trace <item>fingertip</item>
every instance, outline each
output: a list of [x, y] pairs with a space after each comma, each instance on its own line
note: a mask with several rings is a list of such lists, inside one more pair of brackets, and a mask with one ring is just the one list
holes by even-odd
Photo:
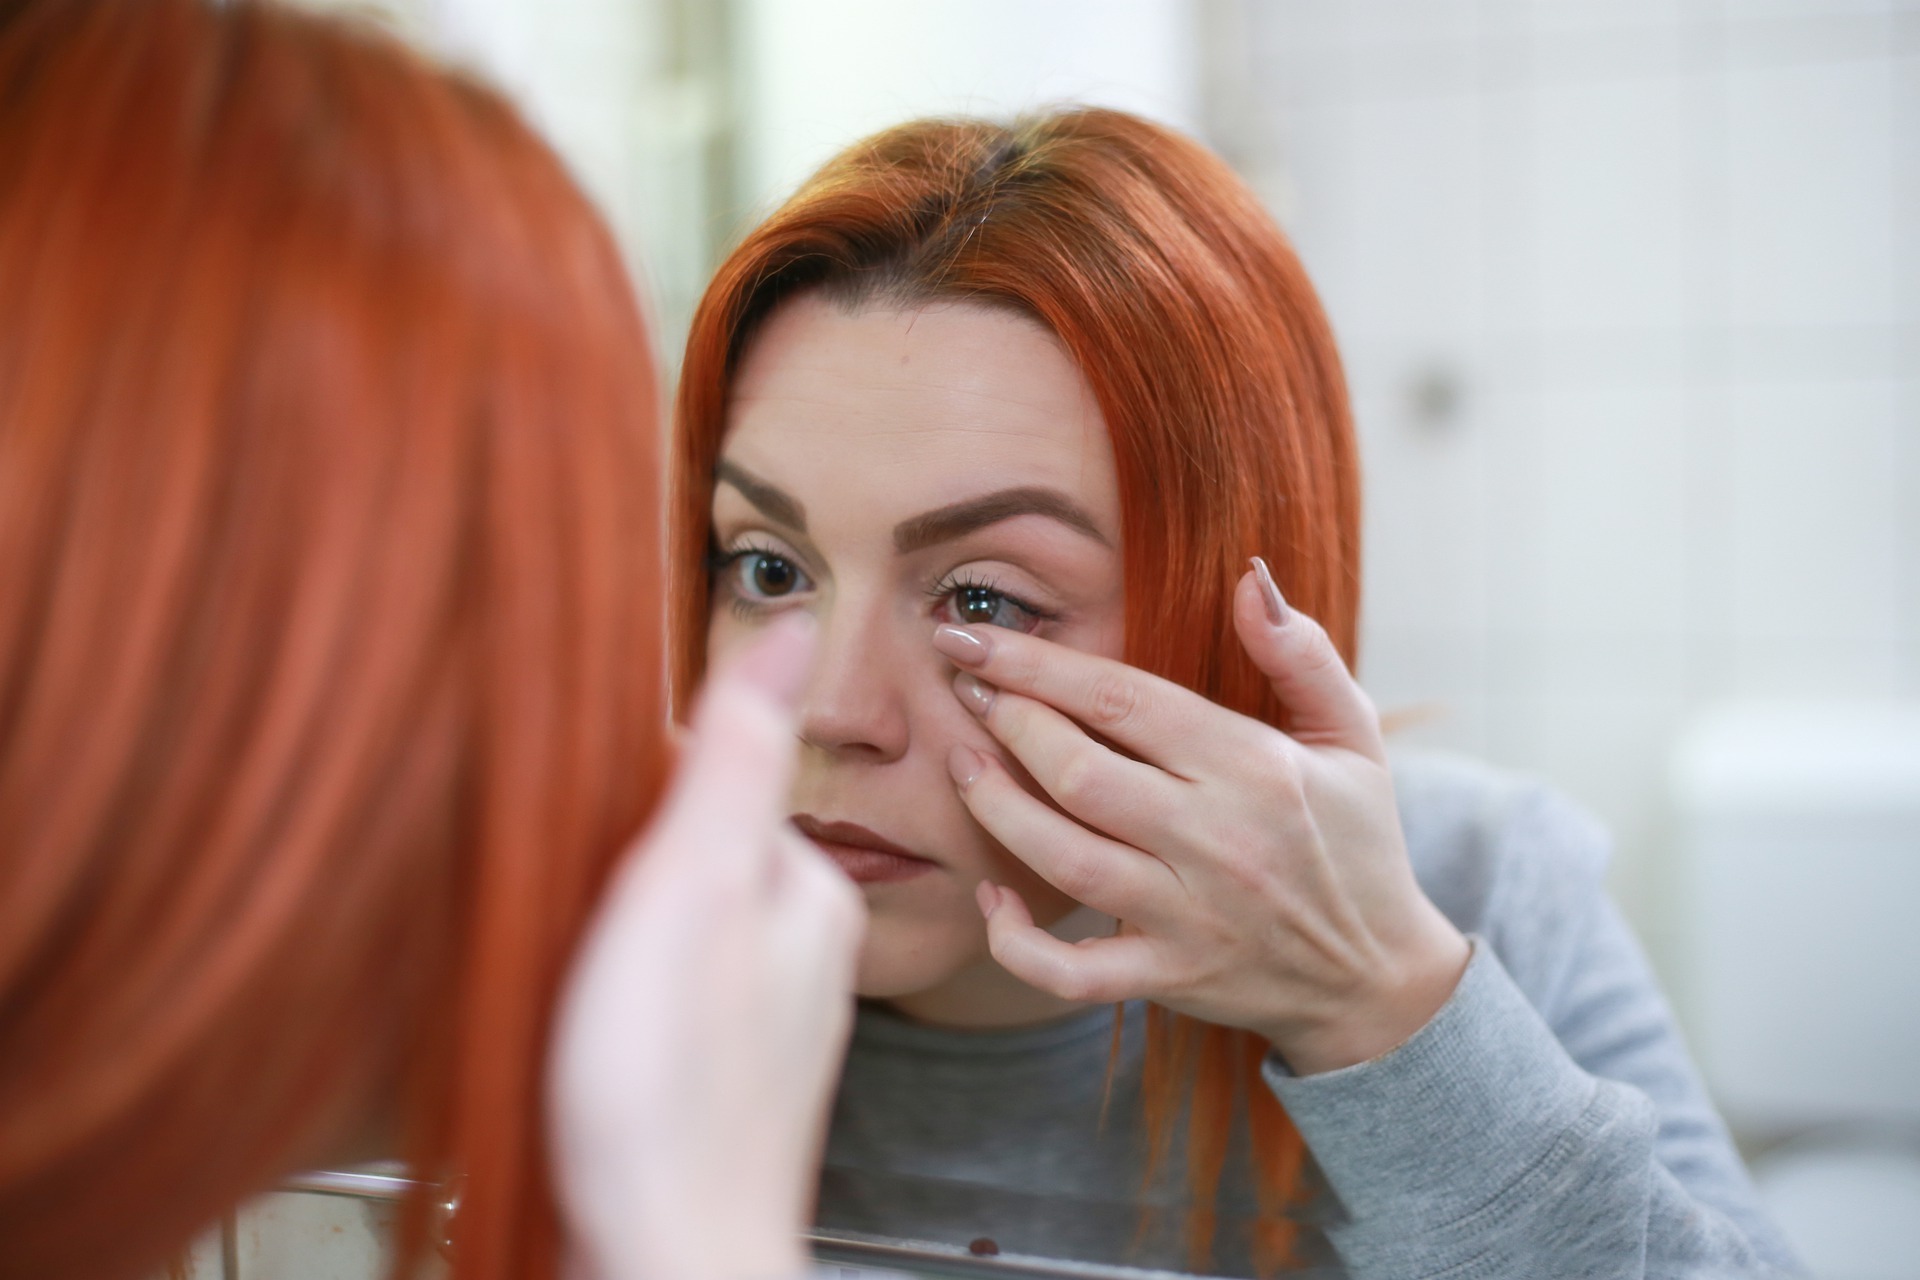
[[975, 895], [976, 903], [984, 919], [990, 921], [998, 904], [998, 888], [989, 881], [982, 880], [975, 886]]
[[1250, 569], [1237, 580], [1233, 601], [1233, 614], [1243, 630], [1251, 628], [1266, 630], [1271, 628], [1271, 622], [1263, 601], [1257, 573]]
[[1237, 583], [1232, 603], [1232, 615], [1235, 628], [1243, 644], [1263, 670], [1267, 670], [1285, 641], [1290, 639], [1298, 629], [1275, 625], [1256, 572], [1249, 569]]
[[729, 668], [731, 674], [746, 684], [768, 695], [783, 708], [791, 708], [797, 703], [811, 668], [817, 641], [817, 622], [806, 610], [794, 609], [784, 613], [770, 623], [748, 646]]
[[957, 744], [950, 750], [947, 763], [950, 775], [962, 793], [968, 792], [985, 768], [985, 758], [978, 752], [962, 744]]
[[995, 915], [1005, 914], [1011, 923], [1029, 928], [1034, 927], [1031, 914], [1019, 892], [1009, 886], [995, 885]]

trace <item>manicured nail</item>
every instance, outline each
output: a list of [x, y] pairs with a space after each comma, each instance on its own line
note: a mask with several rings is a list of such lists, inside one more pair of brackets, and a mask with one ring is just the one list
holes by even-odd
[[970, 673], [962, 672], [957, 674], [953, 683], [955, 692], [970, 711], [982, 718], [986, 718], [992, 707], [997, 693], [993, 688]]
[[985, 662], [990, 652], [990, 646], [985, 639], [969, 631], [950, 624], [943, 624], [937, 628], [933, 636], [933, 644], [937, 651], [956, 663], [966, 666], [977, 666]]
[[984, 761], [978, 753], [963, 745], [955, 745], [949, 753], [948, 766], [950, 774], [962, 791], [968, 790], [978, 778], [984, 767]]
[[1289, 610], [1263, 558], [1256, 556], [1250, 558], [1261, 590], [1270, 623], [1276, 627], [1284, 625], [1289, 618]]
[[976, 902], [983, 916], [989, 921], [999, 904], [999, 888], [991, 882], [983, 880], [976, 885]]

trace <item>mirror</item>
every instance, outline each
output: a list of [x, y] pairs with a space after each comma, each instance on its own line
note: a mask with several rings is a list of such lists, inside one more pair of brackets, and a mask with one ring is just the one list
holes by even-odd
[[[278, 1192], [258, 1198], [221, 1222], [194, 1245], [183, 1271], [168, 1280], [385, 1280], [392, 1245], [396, 1202], [415, 1185], [389, 1163], [314, 1172], [289, 1179]], [[981, 1250], [822, 1227], [807, 1238], [822, 1275], [833, 1280], [894, 1280], [906, 1276], [943, 1280], [1154, 1280], [1174, 1273], [1139, 1268]], [[433, 1259], [421, 1280], [440, 1280], [446, 1271]]]

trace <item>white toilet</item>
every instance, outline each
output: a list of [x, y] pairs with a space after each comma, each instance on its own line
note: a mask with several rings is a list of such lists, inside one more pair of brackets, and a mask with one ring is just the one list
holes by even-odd
[[1695, 1051], [1718, 1103], [1737, 1132], [1770, 1142], [1752, 1167], [1773, 1214], [1819, 1280], [1920, 1280], [1920, 704], [1734, 704], [1699, 718], [1676, 744], [1671, 781], [1680, 834], [1682, 943], [1677, 989]]

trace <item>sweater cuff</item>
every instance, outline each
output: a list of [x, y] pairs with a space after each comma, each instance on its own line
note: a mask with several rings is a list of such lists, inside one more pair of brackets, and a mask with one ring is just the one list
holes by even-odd
[[1421, 1030], [1384, 1056], [1308, 1078], [1293, 1076], [1275, 1054], [1269, 1056], [1262, 1073], [1303, 1137], [1349, 1223], [1391, 1220], [1397, 1233], [1452, 1226], [1535, 1176], [1550, 1176], [1570, 1138], [1597, 1122], [1598, 1083], [1571, 1060], [1550, 1029], [1524, 997], [1483, 938], [1473, 937], [1473, 955], [1452, 997]]

